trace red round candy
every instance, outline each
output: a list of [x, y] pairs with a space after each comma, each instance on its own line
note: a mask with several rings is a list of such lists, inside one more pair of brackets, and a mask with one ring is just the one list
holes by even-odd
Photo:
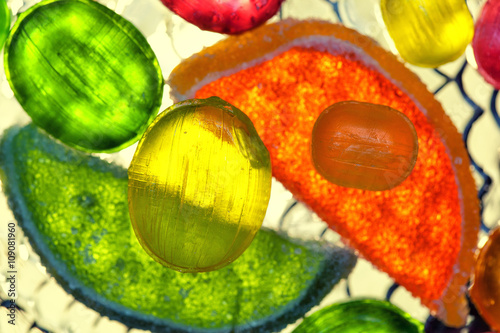
[[361, 189], [378, 191], [391, 189], [403, 182], [410, 174], [416, 162], [418, 153], [418, 139], [415, 128], [409, 119], [402, 113], [390, 107], [381, 105], [351, 101], [347, 101], [334, 104], [324, 110], [317, 119], [312, 132], [312, 158], [315, 168], [324, 178], [333, 183], [341, 186]]
[[260, 25], [276, 14], [284, 0], [162, 0], [163, 4], [179, 16], [203, 30], [229, 34], [237, 34], [253, 28]]
[[488, 0], [484, 6], [475, 27], [475, 32], [472, 45], [479, 72], [487, 82], [493, 85], [496, 89], [500, 89], [500, 1], [496, 0], [492, 1]]

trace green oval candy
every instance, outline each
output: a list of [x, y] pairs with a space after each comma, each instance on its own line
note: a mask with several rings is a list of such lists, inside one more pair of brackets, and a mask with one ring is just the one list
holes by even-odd
[[424, 328], [423, 324], [414, 319], [397, 307], [388, 302], [369, 299], [356, 300], [333, 304], [314, 313], [303, 321], [292, 333], [357, 333], [361, 332], [380, 333], [392, 333], [396, 332], [413, 333], [424, 333]]
[[7, 37], [9, 31], [10, 25], [10, 21], [11, 17], [9, 8], [8, 8], [6, 0], [0, 0], [0, 50], [2, 49], [4, 42]]
[[176, 272], [157, 263], [144, 251], [133, 233], [127, 203], [127, 174], [125, 169], [58, 144], [31, 125], [20, 129], [16, 128], [8, 130], [0, 144], [0, 174], [4, 188], [17, 219], [44, 263], [62, 286], [76, 298], [105, 315], [131, 326], [162, 332], [270, 332], [279, 330], [302, 316], [325, 296], [341, 278], [346, 277], [354, 266], [356, 259], [352, 252], [323, 243], [294, 240], [268, 230], [260, 230], [249, 248], [232, 264], [214, 272], [193, 274]]
[[89, 0], [50, 0], [39, 3], [21, 15], [14, 26], [5, 46], [5, 73], [17, 99], [35, 123], [56, 138], [73, 147], [88, 151], [110, 152], [119, 150], [137, 141], [155, 116], [160, 106], [163, 92], [163, 81], [160, 67], [154, 53], [143, 35], [129, 22], [104, 6]]

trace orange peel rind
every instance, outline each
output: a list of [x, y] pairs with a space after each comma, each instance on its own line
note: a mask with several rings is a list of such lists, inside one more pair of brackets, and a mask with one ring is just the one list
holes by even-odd
[[[391, 54], [381, 48], [371, 39], [343, 26], [326, 22], [286, 20], [258, 28], [249, 33], [230, 37], [183, 61], [170, 75], [171, 96], [177, 101], [195, 97], [202, 98], [216, 95], [240, 108], [249, 116], [270, 153], [274, 176], [298, 199], [304, 202], [364, 257], [408, 290], [448, 325], [458, 327], [463, 325], [467, 316], [466, 285], [472, 270], [479, 228], [479, 206], [475, 184], [469, 170], [469, 159], [461, 137], [439, 103], [420, 80]], [[318, 174], [312, 164], [310, 154], [310, 139], [314, 121], [327, 106], [344, 99], [387, 105], [405, 113], [414, 124], [419, 138], [419, 158], [412, 173], [402, 184], [391, 190], [378, 192], [345, 188], [329, 183]]]

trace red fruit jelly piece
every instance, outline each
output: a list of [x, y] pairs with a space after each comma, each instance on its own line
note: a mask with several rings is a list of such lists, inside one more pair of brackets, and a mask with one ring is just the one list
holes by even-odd
[[474, 282], [470, 292], [472, 300], [481, 315], [491, 328], [500, 332], [500, 228], [496, 228], [490, 235], [488, 240], [481, 250], [477, 258], [474, 276]]
[[163, 4], [179, 16], [203, 30], [229, 34], [237, 34], [256, 27], [260, 25], [276, 14], [284, 0], [162, 0]]
[[346, 101], [331, 105], [322, 112], [315, 123], [312, 134], [312, 158], [315, 167], [320, 174], [329, 181], [340, 186], [376, 191], [387, 190], [395, 187], [405, 180], [412, 171], [417, 159], [418, 151], [418, 139], [416, 131], [411, 121], [402, 113], [390, 107], [381, 105], [351, 101]]
[[497, 0], [493, 1], [489, 0], [484, 6], [475, 27], [475, 32], [472, 44], [475, 57], [478, 67], [479, 72], [487, 82], [493, 85], [496, 89], [500, 89], [500, 5], [500, 1]]

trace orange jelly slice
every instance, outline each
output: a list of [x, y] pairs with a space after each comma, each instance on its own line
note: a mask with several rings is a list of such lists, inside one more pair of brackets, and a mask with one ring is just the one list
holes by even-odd
[[[470, 173], [468, 156], [460, 136], [440, 105], [417, 77], [394, 57], [368, 38], [342, 26], [324, 22], [287, 20], [261, 27], [245, 34], [228, 38], [183, 61], [172, 73], [169, 79], [173, 98], [177, 100], [218, 96], [241, 109], [249, 116], [270, 153], [274, 176], [298, 199], [305, 203], [363, 256], [422, 301], [433, 313], [452, 326], [464, 325], [468, 311], [465, 295], [465, 285], [472, 271], [479, 227], [479, 206], [474, 182]], [[348, 100], [385, 105], [404, 113], [414, 125], [418, 136], [419, 156], [412, 173], [399, 186], [387, 191], [370, 191], [337, 186], [324, 179], [314, 168], [311, 157], [311, 136], [314, 123], [322, 111], [331, 104]]]
[[490, 235], [488, 240], [479, 253], [477, 258], [474, 276], [474, 281], [470, 292], [472, 300], [481, 315], [490, 326], [494, 330], [500, 331], [500, 228], [496, 228]]
[[418, 138], [414, 127], [410, 120], [402, 113], [389, 107], [375, 104], [349, 101], [334, 104], [325, 109], [320, 115], [314, 125], [312, 133], [311, 151], [313, 164], [318, 172], [327, 180], [340, 186], [371, 190], [386, 190], [391, 189], [400, 184], [411, 172], [416, 162], [418, 154]]

